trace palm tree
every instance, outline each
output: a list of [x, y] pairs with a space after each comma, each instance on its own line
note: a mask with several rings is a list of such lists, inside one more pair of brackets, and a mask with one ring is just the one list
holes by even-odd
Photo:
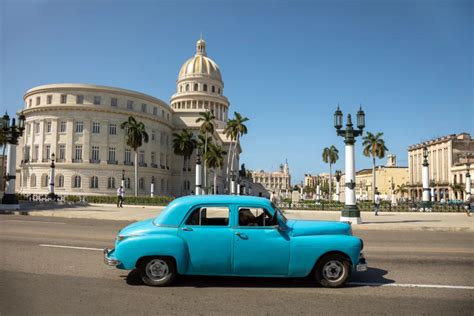
[[[196, 124], [202, 122], [200, 128], [200, 133], [204, 135], [205, 135], [204, 156], [205, 157], [206, 157], [207, 151], [208, 134], [213, 134], [215, 129], [213, 120], [214, 121], [215, 117], [213, 113], [209, 111], [205, 112], [201, 112], [200, 111], [199, 116], [196, 120]], [[204, 165], [204, 186], [207, 192], [207, 167], [205, 163]]]
[[223, 167], [224, 163], [224, 155], [228, 153], [219, 145], [215, 145], [217, 144], [210, 143], [209, 150], [205, 158], [206, 165], [210, 168], [214, 169], [214, 194], [217, 194], [217, 170]]
[[363, 137], [363, 154], [368, 157], [372, 157], [373, 166], [372, 175], [372, 200], [375, 201], [375, 195], [376, 181], [375, 176], [376, 162], [376, 158], [383, 159], [385, 155], [388, 150], [382, 137], [384, 133], [380, 132], [374, 135], [373, 133], [367, 132], [367, 135]]
[[248, 130], [245, 124], [244, 123], [249, 120], [247, 117], [242, 117], [241, 113], [235, 112], [234, 113], [234, 119], [228, 122], [225, 131], [227, 133], [225, 134], [235, 138], [234, 147], [233, 151], [232, 149], [231, 168], [232, 172], [234, 169], [234, 164], [236, 153], [236, 148], [242, 135], [243, 135], [247, 134]]
[[401, 194], [401, 198], [404, 198], [404, 194], [408, 193], [408, 191], [407, 184], [400, 184], [402, 185], [397, 185], [395, 190], [394, 191], [395, 195], [396, 194], [400, 193]]
[[323, 149], [323, 151], [322, 158], [325, 163], [329, 163], [330, 172], [329, 173], [329, 199], [332, 200], [332, 164], [335, 164], [339, 158], [338, 153], [339, 152], [337, 148], [333, 145], [332, 144], [329, 148], [327, 147]]
[[181, 193], [183, 196], [183, 171], [185, 168], [186, 162], [191, 156], [193, 152], [197, 145], [197, 143], [192, 132], [188, 131], [187, 129], [183, 129], [180, 133], [173, 133], [173, 149], [175, 154], [179, 156], [183, 156], [183, 168], [181, 168], [181, 174], [180, 181]]
[[228, 121], [224, 130], [226, 137], [231, 140], [231, 144], [229, 146], [229, 151], [227, 156], [226, 173], [226, 183], [227, 188], [229, 188], [230, 174], [229, 175], [230, 165], [230, 161], [232, 154], [232, 145], [231, 147], [232, 142], [235, 142], [237, 137], [237, 133], [235, 129], [234, 128], [235, 124], [235, 120], [233, 119], [228, 120]]
[[126, 145], [133, 149], [135, 153], [134, 157], [135, 187], [135, 196], [139, 195], [138, 194], [138, 149], [142, 146], [143, 142], [147, 143], [149, 138], [148, 134], [146, 131], [145, 126], [143, 122], [138, 122], [133, 116], [129, 116], [128, 120], [121, 123], [121, 129], [126, 129]]

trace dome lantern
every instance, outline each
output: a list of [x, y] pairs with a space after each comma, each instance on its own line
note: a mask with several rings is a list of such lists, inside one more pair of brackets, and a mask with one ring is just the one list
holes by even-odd
[[205, 51], [206, 46], [206, 42], [201, 38], [197, 41], [196, 46], [196, 55], [199, 55], [206, 56], [206, 49]]

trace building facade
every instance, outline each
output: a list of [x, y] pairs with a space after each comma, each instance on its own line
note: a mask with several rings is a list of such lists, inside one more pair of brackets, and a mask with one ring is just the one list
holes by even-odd
[[287, 196], [291, 193], [292, 189], [291, 184], [291, 174], [290, 174], [288, 161], [286, 159], [285, 163], [280, 165], [279, 171], [269, 172], [262, 170], [252, 173], [252, 179], [254, 183], [258, 183], [262, 185], [268, 192], [274, 192], [279, 196]]
[[[417, 144], [408, 147], [409, 177], [409, 193], [412, 200], [421, 200], [423, 191], [422, 182], [423, 147], [427, 148], [428, 155], [430, 187], [432, 188], [432, 200], [437, 201], [454, 199], [457, 200], [463, 200], [465, 196], [465, 190], [458, 190], [456, 184], [460, 188], [465, 185], [467, 169], [467, 159], [462, 157], [467, 154], [474, 155], [474, 141], [469, 133], [460, 133], [437, 138]], [[470, 164], [470, 173], [473, 174], [474, 163]]]
[[[140, 195], [149, 195], [153, 182], [155, 195], [179, 195], [194, 194], [196, 153], [187, 161], [173, 153], [172, 141], [174, 133], [187, 129], [197, 136], [199, 132], [199, 125], [196, 121], [200, 112], [211, 111], [215, 117], [215, 133], [209, 136], [227, 152], [233, 142], [225, 136], [224, 130], [228, 117], [229, 101], [224, 95], [224, 85], [219, 68], [215, 62], [206, 55], [206, 42], [201, 39], [197, 42], [195, 55], [183, 64], [178, 75], [176, 92], [171, 98], [171, 105], [157, 98], [130, 90], [87, 84], [52, 84], [31, 88], [24, 96], [23, 113], [26, 117], [25, 131], [17, 149], [17, 191], [23, 193], [47, 193], [48, 189], [51, 153], [55, 154], [56, 161], [55, 176], [56, 194], [93, 195], [107, 195], [114, 194], [124, 175], [126, 192], [134, 192], [134, 151], [125, 144], [125, 131], [119, 126], [131, 116], [145, 125], [150, 140], [137, 150], [138, 158], [138, 191]], [[208, 170], [208, 188], [213, 186], [214, 172], [217, 172], [217, 192], [223, 194], [226, 190], [226, 170], [231, 169], [225, 165], [220, 171]], [[238, 144], [232, 167], [238, 169], [241, 149]]]

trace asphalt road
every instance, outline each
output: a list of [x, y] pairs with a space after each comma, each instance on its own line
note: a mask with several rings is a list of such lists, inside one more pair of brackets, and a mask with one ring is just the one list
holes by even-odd
[[[368, 272], [353, 274], [349, 286], [339, 289], [323, 289], [308, 280], [302, 280], [207, 277], [181, 277], [173, 287], [155, 288], [144, 286], [137, 280], [135, 272], [124, 271], [103, 265], [101, 248], [113, 246], [113, 239], [120, 228], [129, 223], [125, 222], [2, 215], [0, 221], [0, 315], [88, 315], [121, 314], [147, 315], [162, 314], [328, 314], [405, 314], [474, 315], [474, 234], [470, 232], [454, 232], [354, 230], [354, 234], [363, 238], [366, 246], [364, 251], [370, 267]], [[57, 245], [88, 248], [56, 248]]]

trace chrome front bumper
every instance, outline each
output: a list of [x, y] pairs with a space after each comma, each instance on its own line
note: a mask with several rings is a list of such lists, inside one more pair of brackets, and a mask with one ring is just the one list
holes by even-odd
[[116, 266], [120, 264], [120, 261], [114, 258], [109, 256], [110, 253], [114, 251], [114, 249], [110, 250], [106, 248], [103, 250], [104, 262], [106, 265], [115, 266]]
[[355, 267], [356, 271], [359, 272], [367, 271], [367, 269], [368, 269], [366, 260], [363, 254], [361, 252], [358, 264]]

